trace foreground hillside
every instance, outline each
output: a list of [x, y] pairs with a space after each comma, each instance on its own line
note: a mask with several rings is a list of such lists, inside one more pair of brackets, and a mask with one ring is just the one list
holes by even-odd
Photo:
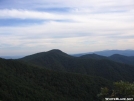
[[[100, 56], [91, 56], [94, 58], [98, 58], [96, 59], [88, 58], [89, 56], [85, 57], [87, 58], [81, 57], [74, 57], [67, 54], [59, 50], [51, 50], [51, 51], [34, 54], [23, 58], [21, 60], [26, 62], [27, 63], [38, 66], [46, 68], [57, 71], [77, 73], [90, 75], [93, 76], [97, 76], [102, 77], [109, 80], [113, 81], [117, 81], [121, 80], [130, 81], [132, 82], [134, 79], [134, 66], [132, 66], [120, 63], [115, 62], [108, 59], [104, 57]], [[102, 58], [104, 59], [99, 59]]]
[[43, 69], [38, 67], [27, 65], [18, 61], [12, 60], [10, 60], [0, 59], [0, 101], [99, 101], [97, 95], [100, 91], [100, 88], [103, 87], [111, 87], [111, 85], [112, 83], [104, 79], [97, 77], [91, 77], [83, 75], [66, 73], [59, 72], [55, 72], [50, 70]]

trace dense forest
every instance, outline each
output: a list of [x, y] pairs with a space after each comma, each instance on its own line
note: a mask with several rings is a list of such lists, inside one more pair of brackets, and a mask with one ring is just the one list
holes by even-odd
[[86, 100], [91, 101], [96, 100], [94, 101], [99, 101], [99, 99], [96, 95], [100, 92], [100, 88], [105, 86], [110, 87], [112, 86], [111, 82], [105, 79], [98, 77], [93, 77], [85, 75], [76, 74], [68, 73], [57, 72], [33, 66], [28, 65], [14, 60], [8, 60], [0, 59], [0, 100], [3, 101], [88, 101]]
[[[0, 58], [0, 101], [100, 101], [106, 97], [102, 92], [107, 88], [110, 89], [110, 93], [109, 93], [108, 97], [111, 96], [112, 89], [114, 89], [114, 84], [121, 85], [116, 81], [130, 82], [130, 84], [128, 83], [126, 84], [130, 85], [134, 80], [134, 66], [123, 63], [118, 62], [116, 61], [110, 60], [102, 56], [98, 56], [93, 54], [92, 56], [88, 56], [74, 57], [67, 54], [59, 50], [51, 50], [51, 51], [39, 53], [24, 57], [24, 58], [14, 60], [10, 59], [4, 59]], [[123, 90], [127, 88], [127, 86], [125, 86]], [[131, 89], [134, 89], [133, 85]], [[117, 82], [117, 83], [112, 84], [114, 83], [112, 82]], [[125, 84], [126, 83], [121, 83], [121, 84]], [[97, 96], [100, 95], [102, 96]]]

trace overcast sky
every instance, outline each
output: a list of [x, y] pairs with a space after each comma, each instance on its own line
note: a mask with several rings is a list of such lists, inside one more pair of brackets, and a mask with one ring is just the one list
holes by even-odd
[[122, 50], [129, 49], [134, 49], [134, 0], [0, 0], [0, 56], [7, 55], [26, 55], [49, 50], [54, 49], [59, 49], [67, 53], [79, 53], [95, 51], [111, 49], [118, 49]]

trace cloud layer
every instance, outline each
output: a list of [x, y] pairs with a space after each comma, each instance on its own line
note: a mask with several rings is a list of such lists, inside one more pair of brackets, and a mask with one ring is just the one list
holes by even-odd
[[94, 51], [100, 50], [111, 49], [134, 49], [133, 43], [134, 43], [134, 0], [96, 0], [92, 1], [86, 0], [67, 0], [69, 1], [61, 0], [55, 0], [57, 1], [51, 0], [47, 1], [37, 0], [30, 1], [24, 0], [12, 0], [12, 4], [7, 0], [3, 0], [0, 4], [0, 48], [1, 50], [0, 55], [25, 55], [41, 51], [47, 51], [51, 49], [57, 48], [62, 50], [68, 53], [74, 53]]

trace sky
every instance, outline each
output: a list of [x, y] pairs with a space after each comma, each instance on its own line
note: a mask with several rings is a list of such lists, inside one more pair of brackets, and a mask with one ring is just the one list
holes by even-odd
[[59, 49], [65, 52], [70, 54], [88, 52], [104, 50], [109, 50], [116, 49], [123, 50], [130, 49], [134, 50], [134, 0], [0, 0], [0, 56], [27, 55], [39, 52], [48, 51], [52, 49]]

